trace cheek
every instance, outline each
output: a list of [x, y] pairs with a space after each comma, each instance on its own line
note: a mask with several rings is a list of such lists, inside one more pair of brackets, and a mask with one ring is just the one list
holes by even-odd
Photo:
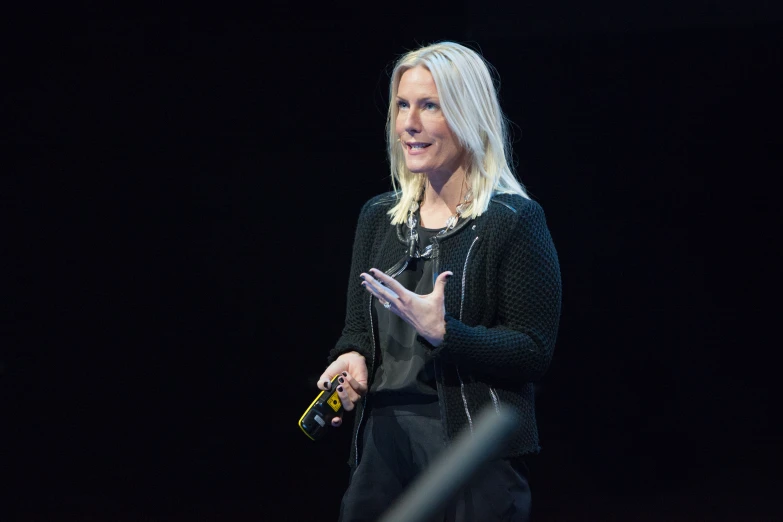
[[444, 149], [451, 151], [456, 147], [456, 141], [454, 136], [447, 127], [444, 126], [442, 129], [439, 129], [439, 133], [440, 139]]
[[457, 160], [463, 156], [464, 150], [457, 140], [455, 136], [450, 135], [448, 139], [448, 143], [444, 149], [444, 153], [449, 159], [449, 161], [453, 160]]
[[449, 126], [443, 119], [433, 122], [432, 128], [432, 132], [438, 136], [440, 140], [446, 142], [450, 142], [454, 141], [454, 137]]

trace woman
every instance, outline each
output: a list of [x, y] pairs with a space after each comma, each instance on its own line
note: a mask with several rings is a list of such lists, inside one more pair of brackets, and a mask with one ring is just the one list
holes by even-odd
[[436, 520], [528, 520], [531, 500], [524, 458], [539, 451], [532, 385], [545, 374], [553, 353], [560, 315], [561, 285], [557, 255], [540, 206], [529, 198], [511, 170], [505, 121], [487, 63], [477, 52], [454, 42], [442, 42], [409, 52], [399, 59], [392, 73], [387, 127], [389, 156], [394, 191], [370, 199], [362, 208], [355, 233], [345, 326], [317, 386], [326, 390], [333, 376], [341, 374], [337, 390], [346, 411], [354, 411], [354, 434], [350, 455], [351, 481], [341, 503], [341, 521], [377, 520], [460, 432], [471, 429], [475, 415], [487, 405], [509, 405], [521, 418], [507, 452], [461, 490]]

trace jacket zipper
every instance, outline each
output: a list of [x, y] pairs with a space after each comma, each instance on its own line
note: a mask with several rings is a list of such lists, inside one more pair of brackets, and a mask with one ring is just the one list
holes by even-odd
[[489, 389], [490, 393], [496, 413], [500, 414], [499, 409], [499, 399], [494, 389], [490, 386]]
[[[480, 237], [476, 236], [470, 246], [466, 258], [463, 268], [463, 274], [461, 290], [460, 310], [459, 319], [462, 320], [462, 315], [464, 303], [465, 291], [467, 269], [467, 265], [472, 249]], [[473, 432], [473, 425], [466, 398], [464, 391], [464, 383], [459, 372], [459, 368], [456, 367], [458, 376], [460, 383], [461, 393], [465, 410], [468, 420], [471, 433]], [[500, 400], [495, 390], [489, 385], [489, 390], [493, 405], [497, 413], [499, 414], [499, 408]], [[501, 201], [492, 200], [502, 204], [516, 213], [516, 209]], [[475, 225], [473, 227], [475, 230]]]
[[[467, 262], [473, 247], [479, 238], [477, 236], [474, 240], [469, 249], [463, 269], [463, 275], [461, 291], [460, 320], [462, 320], [462, 313], [464, 304], [465, 288], [466, 282]], [[499, 397], [493, 388], [489, 385], [489, 390], [494, 407], [497, 413], [499, 413]], [[470, 425], [472, 432], [472, 421], [470, 421], [470, 416], [467, 410], [467, 404], [466, 400], [463, 392], [463, 400], [465, 403], [466, 414], [467, 412]], [[463, 385], [460, 376], [461, 386]]]
[[[461, 292], [460, 305], [459, 320], [462, 321], [465, 293], [467, 270], [467, 266], [474, 246], [480, 237], [476, 236], [470, 246], [463, 266], [463, 274], [461, 286]], [[465, 393], [465, 386], [459, 370], [459, 367], [455, 365], [460, 383], [460, 390], [465, 412], [468, 420], [470, 432], [473, 433], [473, 427], [472, 418], [469, 409]]]
[[[373, 355], [369, 372], [371, 376], [374, 369], [375, 350], [376, 351], [374, 327], [372, 317], [373, 297], [375, 296], [370, 295], [369, 300], [369, 314], [371, 339], [373, 348]], [[354, 442], [355, 463], [357, 467], [359, 462], [358, 438], [363, 420], [363, 416], [366, 405], [367, 396], [362, 398], [363, 407], [359, 422], [355, 435]], [[403, 272], [409, 263], [409, 259], [406, 255], [404, 262], [402, 260], [395, 264], [392, 268], [388, 269], [385, 273], [395, 279], [399, 274]], [[399, 264], [399, 268], [395, 269]]]

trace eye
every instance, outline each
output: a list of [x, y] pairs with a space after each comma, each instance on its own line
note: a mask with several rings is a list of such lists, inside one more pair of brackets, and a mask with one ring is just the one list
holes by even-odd
[[396, 102], [399, 109], [407, 108], [408, 106], [407, 102], [400, 100], [399, 100]]
[[433, 102], [428, 102], [424, 104], [424, 108], [427, 110], [431, 111], [436, 110], [439, 108], [437, 104]]

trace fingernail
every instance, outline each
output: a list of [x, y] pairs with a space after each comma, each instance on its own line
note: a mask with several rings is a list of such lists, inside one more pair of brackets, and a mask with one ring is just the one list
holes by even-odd
[[330, 385], [328, 381], [324, 381], [324, 387], [327, 391], [330, 387]]
[[342, 375], [345, 377], [347, 377], [347, 372], [343, 371], [345, 372], [342, 372]]
[[375, 269], [371, 269], [370, 272], [374, 277], [376, 275], [376, 271]]
[[336, 389], [340, 392], [343, 392], [343, 388], [344, 387], [340, 386]]
[[338, 383], [342, 383], [340, 384], [344, 383], [344, 379], [343, 377], [339, 377], [338, 381], [340, 382]]
[[364, 281], [363, 283], [362, 281], [361, 286], [366, 288], [367, 285]]
[[360, 278], [363, 280], [365, 280], [365, 276], [363, 275], [364, 274], [360, 275]]

